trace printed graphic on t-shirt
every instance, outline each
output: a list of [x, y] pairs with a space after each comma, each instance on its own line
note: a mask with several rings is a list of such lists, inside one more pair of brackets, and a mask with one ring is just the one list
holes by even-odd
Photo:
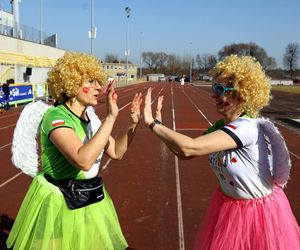
[[236, 125], [229, 123], [231, 124], [226, 125], [226, 126], [231, 128], [235, 130], [236, 129], [238, 128], [238, 125]]
[[258, 198], [266, 195], [271, 192], [273, 183], [271, 174], [270, 176], [269, 166], [263, 162], [258, 146], [258, 128], [254, 119], [241, 117], [229, 124], [224, 126], [226, 130], [224, 131], [236, 141], [240, 142], [241, 146], [236, 148], [216, 153], [210, 154], [209, 158], [210, 164], [218, 179], [221, 187], [225, 194], [233, 197], [245, 199], [252, 198]]
[[55, 120], [51, 122], [52, 127], [60, 126], [65, 124], [65, 121], [61, 119], [59, 120]]
[[224, 168], [226, 168], [225, 155], [224, 151], [220, 151], [222, 152], [217, 152], [210, 155], [209, 160], [210, 160], [210, 164], [214, 170], [215, 169], [218, 172], [224, 173]]

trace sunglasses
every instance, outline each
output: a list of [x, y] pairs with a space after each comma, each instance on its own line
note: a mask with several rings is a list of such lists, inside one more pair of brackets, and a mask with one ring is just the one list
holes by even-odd
[[88, 82], [89, 85], [93, 88], [97, 87], [96, 86], [100, 85], [97, 80], [93, 79], [89, 79]]
[[232, 87], [226, 87], [222, 84], [217, 83], [213, 83], [212, 86], [212, 92], [220, 96], [224, 96], [226, 93], [226, 92], [234, 90], [234, 88]]

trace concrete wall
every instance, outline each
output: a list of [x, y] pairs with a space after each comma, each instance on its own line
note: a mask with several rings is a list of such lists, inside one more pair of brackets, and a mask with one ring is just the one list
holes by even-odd
[[0, 35], [0, 51], [10, 52], [32, 56], [41, 57], [47, 57], [51, 59], [56, 59], [62, 56], [65, 52], [65, 50], [59, 49], [45, 45], [43, 45], [36, 43], [15, 38], [3, 35]]
[[[65, 50], [59, 49], [53, 47], [19, 39], [3, 35], [0, 35], [0, 51], [22, 55], [37, 57], [46, 57], [50, 59], [55, 60], [62, 56], [65, 52]], [[28, 66], [32, 68], [32, 75], [28, 77], [24, 74], [26, 70], [27, 65], [12, 65], [2, 64], [0, 67], [0, 74], [10, 67], [13, 72], [13, 77], [16, 83], [22, 83], [27, 82], [39, 84], [40, 83], [44, 83], [47, 77], [47, 73], [50, 68], [45, 68], [30, 66]]]
[[[15, 53], [19, 55], [23, 55], [35, 57], [46, 57], [50, 59], [55, 60], [62, 56], [65, 52], [65, 50], [59, 49], [49, 46], [40, 44], [11, 37], [3, 35], [0, 35], [0, 52], [11, 53]], [[44, 68], [25, 65], [9, 65], [0, 61], [0, 77], [9, 67], [13, 73], [13, 77], [6, 77], [9, 78], [14, 78], [16, 83], [29, 83], [38, 84], [45, 83], [47, 76], [47, 72], [51, 69], [44, 66]], [[126, 63], [103, 63], [102, 66], [108, 77], [112, 77], [118, 80], [118, 83], [121, 87], [122, 83], [125, 83], [125, 76], [120, 76], [120, 74], [125, 74], [126, 70]], [[136, 81], [137, 77], [137, 65], [133, 64], [129, 64], [128, 73], [128, 81]], [[24, 75], [27, 66], [32, 68], [32, 75], [28, 77], [29, 76]]]

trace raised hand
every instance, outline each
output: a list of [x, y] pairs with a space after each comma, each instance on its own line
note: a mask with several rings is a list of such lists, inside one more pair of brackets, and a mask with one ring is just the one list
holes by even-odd
[[119, 109], [118, 110], [117, 102], [118, 96], [116, 92], [112, 81], [108, 86], [107, 89], [107, 115], [110, 116], [110, 115], [114, 117], [115, 119], [118, 115]]
[[136, 124], [137, 123], [138, 123], [141, 117], [140, 112], [140, 106], [142, 102], [142, 93], [136, 93], [134, 97], [133, 98], [131, 105], [131, 115], [132, 123]]
[[156, 114], [155, 118], [160, 121], [162, 122], [162, 119], [161, 110], [163, 106], [163, 96], [159, 96], [157, 103]]
[[154, 120], [152, 114], [152, 109], [151, 105], [152, 99], [151, 95], [152, 91], [151, 86], [150, 89], [149, 87], [145, 96], [145, 100], [144, 113], [144, 120], [147, 125], [148, 125]]

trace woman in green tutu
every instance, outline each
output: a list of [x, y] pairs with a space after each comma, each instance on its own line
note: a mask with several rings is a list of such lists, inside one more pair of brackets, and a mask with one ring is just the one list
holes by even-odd
[[[115, 209], [110, 197], [102, 183], [102, 179], [98, 176], [99, 166], [103, 151], [112, 159], [121, 159], [134, 136], [140, 117], [141, 93], [134, 95], [131, 106], [131, 122], [124, 134], [115, 139], [110, 135], [119, 112], [117, 104], [117, 96], [112, 82], [107, 88], [107, 114], [103, 124], [93, 110], [93, 106], [97, 105], [101, 88], [106, 82], [106, 76], [99, 61], [92, 56], [79, 53], [72, 53], [68, 52], [56, 62], [56, 64], [48, 74], [47, 84], [49, 89], [49, 93], [56, 101], [53, 107], [42, 103], [27, 104], [20, 117], [14, 134], [25, 128], [26, 118], [30, 112], [32, 117], [37, 117], [39, 112], [41, 121], [37, 118], [37, 123], [40, 131], [41, 153], [41, 164], [42, 172], [36, 175], [25, 197], [7, 241], [7, 247], [17, 249], [125, 249], [128, 245], [122, 233]], [[18, 166], [25, 165], [26, 160], [22, 159], [18, 163], [18, 147], [17, 136], [14, 135], [13, 150], [13, 163]], [[35, 175], [34, 171], [23, 169], [25, 173]]]

